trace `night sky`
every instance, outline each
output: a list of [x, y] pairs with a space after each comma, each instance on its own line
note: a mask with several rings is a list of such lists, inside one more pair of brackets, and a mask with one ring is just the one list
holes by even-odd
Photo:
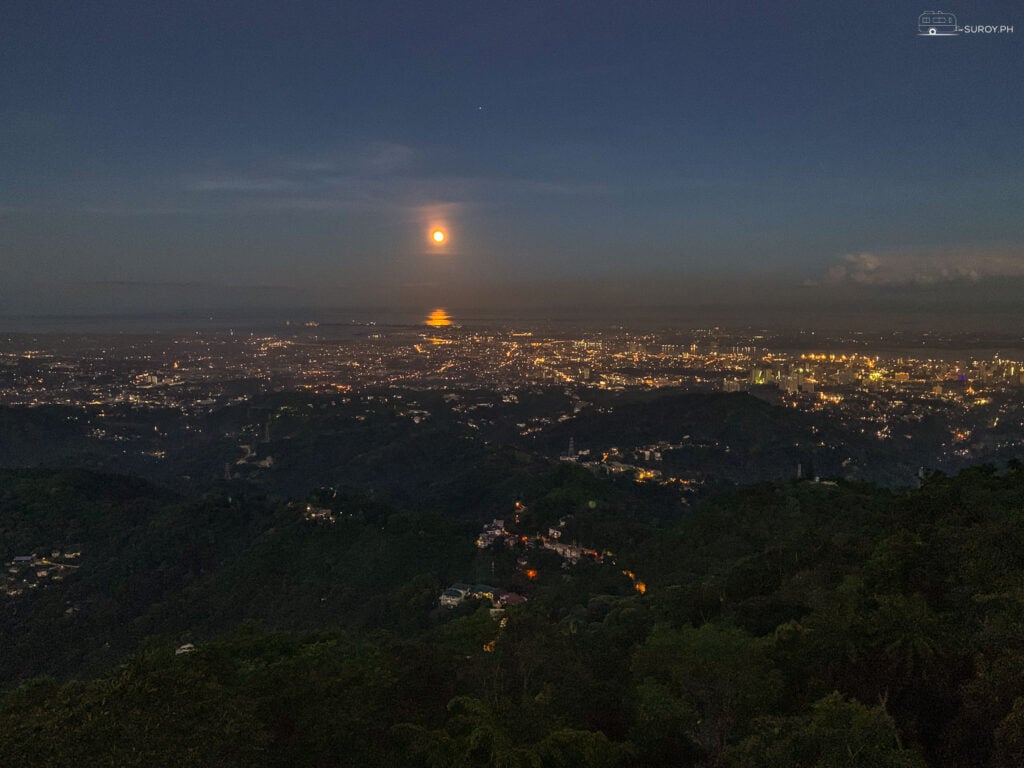
[[[823, 299], [959, 302], [977, 308], [999, 296], [1013, 304], [1024, 279], [1024, 19], [1019, 1], [942, 4], [965, 24], [1015, 25], [1015, 32], [930, 39], [916, 35], [922, 3], [528, 1], [400, 2], [5, 2], [0, 8], [0, 314], [111, 311], [254, 302], [262, 305], [528, 305], [599, 302], [624, 308], [645, 301], [760, 302], [764, 293], [807, 307]], [[442, 247], [428, 242], [435, 225], [449, 233]]]

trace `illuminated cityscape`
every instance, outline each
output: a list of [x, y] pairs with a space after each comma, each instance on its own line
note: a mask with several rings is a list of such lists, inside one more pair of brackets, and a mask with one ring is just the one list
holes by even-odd
[[876, 468], [854, 452], [841, 456], [851, 436], [881, 446], [928, 445], [917, 455], [923, 467], [949, 469], [1014, 453], [1024, 446], [1024, 351], [1005, 338], [1003, 350], [965, 348], [980, 341], [976, 336], [781, 333], [721, 328], [635, 332], [622, 328], [599, 330], [520, 323], [510, 327], [461, 325], [443, 309], [435, 309], [419, 325], [335, 324], [313, 321], [290, 324], [274, 334], [211, 331], [149, 335], [9, 335], [0, 340], [0, 403], [8, 407], [58, 410], [87, 443], [117, 444], [137, 461], [158, 462], [209, 430], [223, 408], [255, 414], [241, 429], [228, 475], [264, 470], [281, 461], [285, 445], [277, 444], [274, 455], [260, 455], [256, 442], [292, 405], [267, 406], [268, 397], [298, 393], [346, 418], [361, 420], [381, 411], [415, 425], [439, 419], [484, 440], [513, 440], [523, 448], [600, 471], [683, 488], [699, 484], [705, 473], [700, 460], [683, 461], [690, 435], [665, 433], [641, 445], [620, 444], [608, 438], [588, 442], [586, 428], [575, 434], [572, 427], [613, 412], [617, 397], [718, 393], [754, 399], [810, 416], [810, 428], [840, 463], [829, 471], [838, 476], [874, 478]]
[[903, 3], [447, 0], [0, 1], [0, 766], [40, 768], [1016, 768], [1024, 766], [1024, 63], [1021, 0], [989, 0], [928, 9]]

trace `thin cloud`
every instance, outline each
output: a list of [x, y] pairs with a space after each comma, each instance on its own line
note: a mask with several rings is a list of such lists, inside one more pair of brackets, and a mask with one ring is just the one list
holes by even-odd
[[287, 159], [277, 164], [280, 170], [286, 173], [309, 174], [348, 174], [360, 176], [376, 176], [393, 174], [413, 167], [418, 154], [414, 148], [408, 145], [394, 142], [371, 142], [361, 146], [325, 153], [312, 157]]
[[203, 179], [196, 182], [191, 187], [194, 191], [205, 192], [224, 192], [247, 193], [278, 192], [284, 190], [298, 188], [298, 184], [292, 180], [281, 178], [253, 178], [241, 177], [218, 177]]
[[370, 148], [370, 151], [365, 154], [362, 160], [368, 168], [379, 173], [392, 173], [410, 166], [413, 162], [416, 153], [411, 147], [402, 144], [386, 143], [379, 143]]
[[1024, 278], [1024, 248], [999, 250], [965, 249], [930, 251], [908, 251], [866, 252], [846, 254], [821, 277], [807, 282], [811, 284], [877, 286], [917, 285], [922, 286], [963, 282], [970, 283], [992, 278]]
[[367, 172], [370, 167], [393, 169], [403, 162], [404, 152], [393, 147], [374, 156], [362, 170], [340, 171], [336, 165], [320, 160], [298, 165], [292, 164], [286, 172], [276, 176], [267, 173], [227, 175], [187, 181], [186, 189], [192, 193], [217, 194], [219, 205], [238, 211], [299, 210], [344, 211], [374, 209], [415, 210], [444, 201], [451, 206], [467, 206], [499, 203], [510, 194], [521, 195], [565, 197], [580, 196], [589, 197], [613, 194], [613, 188], [606, 184], [571, 180], [439, 175], [401, 175], [389, 171]]

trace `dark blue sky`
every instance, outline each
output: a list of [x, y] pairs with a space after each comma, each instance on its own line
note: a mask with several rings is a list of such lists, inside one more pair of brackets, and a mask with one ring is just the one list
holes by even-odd
[[[982, 284], [1024, 276], [1024, 15], [1018, 2], [959, 2], [945, 5], [965, 24], [1015, 25], [1014, 34], [968, 34], [936, 40], [915, 35], [920, 3], [572, 2], [158, 2], [60, 3], [8, 0], [0, 6], [0, 253], [10, 311], [34, 311], [65, 302], [93, 303], [90, 285], [273, 286], [280, 300], [414, 302], [434, 291], [445, 301], [470, 302], [479, 286], [604, 283], [711, 285], [756, 293], [758, 282], [808, 291]], [[424, 233], [436, 222], [449, 229], [449, 245], [431, 250]]]

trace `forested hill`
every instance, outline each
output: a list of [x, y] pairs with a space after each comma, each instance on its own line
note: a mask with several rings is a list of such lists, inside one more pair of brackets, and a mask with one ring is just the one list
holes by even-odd
[[[406, 766], [1020, 766], [1024, 757], [1024, 471], [1015, 464], [1008, 469], [976, 468], [951, 478], [933, 474], [918, 490], [898, 492], [850, 483], [764, 483], [718, 496], [681, 515], [654, 514], [639, 496], [569, 465], [542, 471], [508, 509], [404, 512], [349, 492], [292, 501], [272, 498], [182, 498], [134, 481], [80, 473], [7, 472], [0, 476], [0, 544], [4, 560], [43, 555], [29, 588], [10, 571], [2, 607], [3, 674], [8, 688], [0, 702], [0, 759], [13, 765]], [[496, 613], [489, 602], [470, 600], [451, 610], [437, 606], [438, 593], [453, 581], [488, 582], [527, 598]], [[601, 554], [574, 563], [520, 541], [518, 533], [557, 527], [570, 540]], [[473, 546], [481, 523], [493, 513], [518, 529], [512, 545]], [[334, 518], [307, 520], [306, 505]]]
[[269, 494], [299, 496], [323, 485], [351, 485], [411, 509], [433, 501], [462, 502], [467, 486], [491, 485], [496, 473], [487, 465], [498, 446], [515, 450], [543, 462], [566, 455], [571, 440], [580, 460], [596, 471], [612, 471], [615, 464], [657, 471], [661, 477], [686, 480], [689, 493], [698, 495], [724, 486], [794, 477], [800, 464], [804, 475], [836, 476], [901, 488], [915, 483], [919, 467], [954, 469], [984, 461], [1005, 461], [1008, 441], [996, 435], [953, 446], [956, 430], [971, 432], [972, 427], [949, 417], [887, 418], [888, 430], [878, 433], [879, 423], [771, 404], [749, 394], [671, 390], [586, 391], [582, 395], [566, 388], [544, 387], [500, 395], [484, 389], [454, 392], [382, 391], [346, 398], [292, 392], [267, 394], [186, 415], [172, 409], [145, 409], [126, 404], [97, 406], [0, 407], [0, 468], [85, 468], [102, 472], [130, 473], [190, 494], [243, 487]]

